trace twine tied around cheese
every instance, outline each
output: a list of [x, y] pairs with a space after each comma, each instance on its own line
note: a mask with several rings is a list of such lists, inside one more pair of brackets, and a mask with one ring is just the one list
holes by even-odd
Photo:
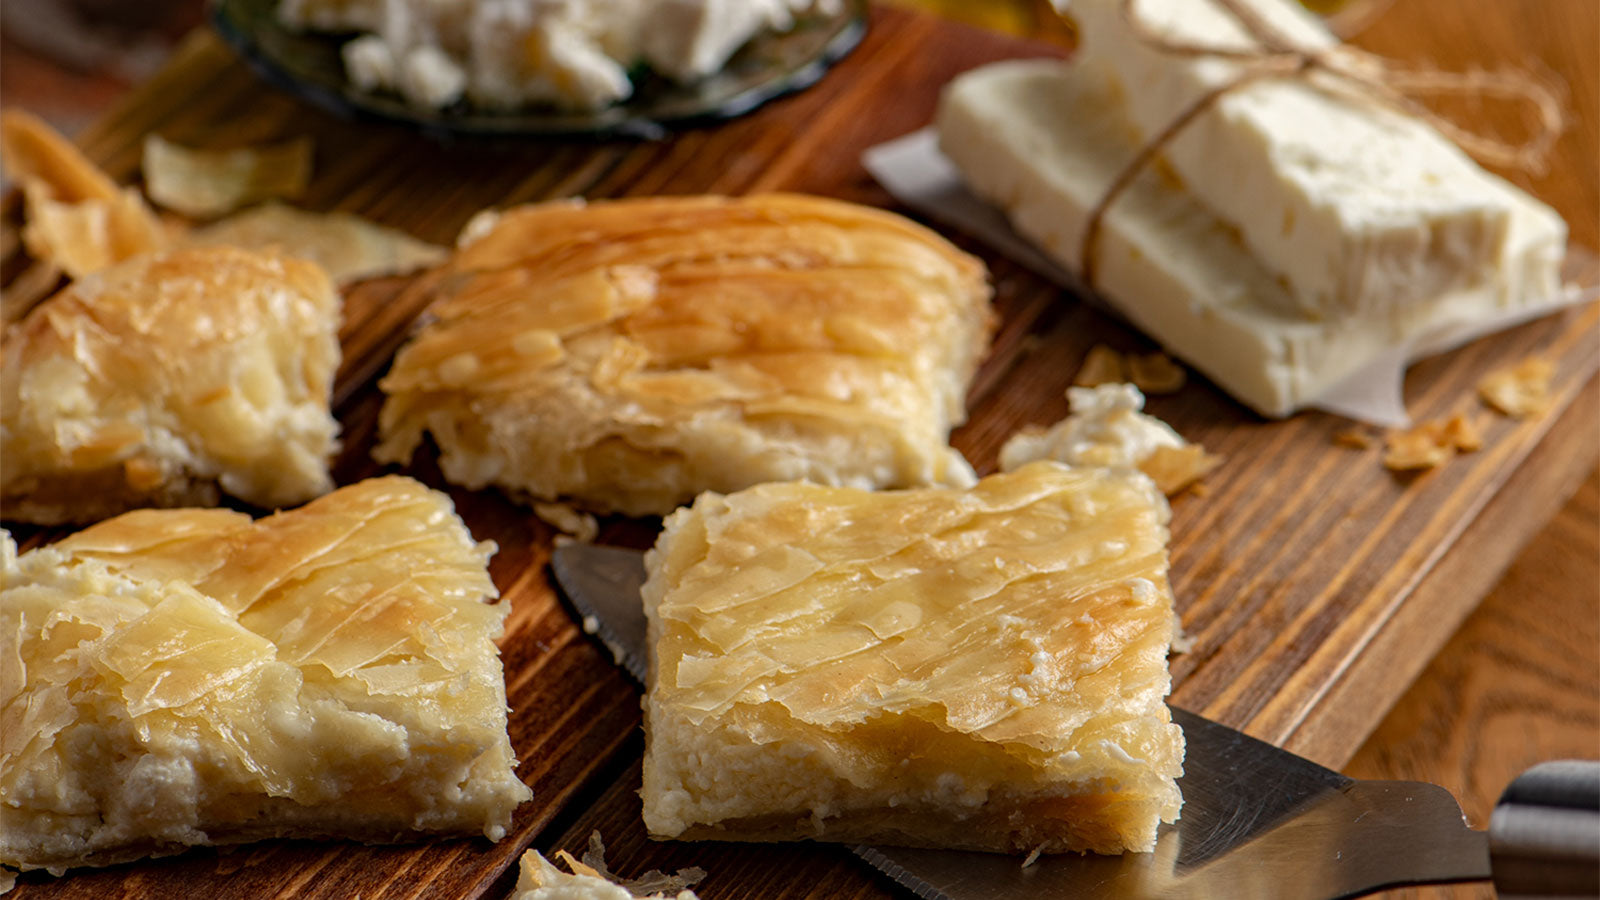
[[[1410, 67], [1342, 43], [1326, 48], [1304, 47], [1242, 0], [1213, 0], [1236, 20], [1258, 47], [1249, 49], [1193, 43], [1169, 38], [1138, 16], [1134, 0], [1119, 0], [1119, 13], [1139, 41], [1160, 52], [1177, 56], [1235, 60], [1248, 66], [1239, 76], [1203, 94], [1142, 146], [1111, 183], [1090, 213], [1080, 247], [1080, 274], [1088, 287], [1095, 287], [1096, 252], [1105, 214], [1116, 199], [1174, 138], [1225, 95], [1260, 80], [1272, 78], [1300, 79], [1321, 89], [1377, 103], [1426, 122], [1482, 163], [1542, 173], [1550, 148], [1566, 125], [1561, 102], [1554, 90], [1524, 70], [1449, 72], [1430, 67]], [[1529, 105], [1538, 119], [1535, 129], [1524, 141], [1517, 143], [1472, 130], [1423, 106], [1416, 98], [1446, 95], [1500, 98]], [[1315, 72], [1329, 77], [1313, 80]]]

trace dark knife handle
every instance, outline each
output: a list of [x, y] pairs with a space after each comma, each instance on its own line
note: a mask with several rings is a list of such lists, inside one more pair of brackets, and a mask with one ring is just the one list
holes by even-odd
[[1568, 760], [1538, 764], [1513, 781], [1499, 799], [1489, 825], [1490, 858], [1494, 884], [1500, 897], [1600, 897], [1600, 762]]

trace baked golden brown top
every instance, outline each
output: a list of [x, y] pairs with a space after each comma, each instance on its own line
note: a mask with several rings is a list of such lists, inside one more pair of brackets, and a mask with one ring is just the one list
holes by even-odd
[[9, 537], [0, 532], [0, 694], [0, 863], [27, 868], [99, 864], [197, 845], [288, 835], [392, 840], [416, 832], [482, 832], [498, 838], [527, 790], [512, 772], [504, 686], [495, 641], [507, 613], [485, 569], [494, 544], [473, 542], [445, 496], [407, 478], [389, 476], [340, 489], [299, 509], [258, 520], [227, 510], [144, 510], [128, 513], [18, 557]]
[[1138, 473], [1036, 462], [983, 480], [970, 490], [859, 491], [804, 484], [767, 484], [727, 496], [707, 494], [670, 516], [647, 562], [651, 576], [642, 591], [652, 639], [643, 798], [646, 826], [660, 837], [861, 840], [1012, 851], [1149, 849], [1159, 822], [1176, 816], [1183, 743], [1164, 703], [1174, 616], [1167, 576], [1167, 503], [1148, 478]]
[[379, 460], [408, 460], [427, 431], [439, 446], [446, 477], [474, 488], [493, 483], [541, 500], [569, 499], [594, 509], [663, 514], [706, 489], [733, 490], [764, 481], [798, 479], [870, 487], [971, 483], [971, 469], [948, 445], [949, 430], [964, 418], [964, 393], [986, 345], [992, 320], [983, 265], [926, 229], [886, 212], [817, 197], [767, 195], [744, 198], [682, 197], [591, 203], [563, 202], [518, 208], [469, 223], [456, 256], [418, 288], [435, 293], [431, 321], [400, 354], [386, 379]]
[[317, 265], [287, 257], [216, 246], [145, 255], [84, 277], [45, 301], [6, 331], [0, 350], [0, 449], [6, 461], [0, 476], [0, 502], [6, 519], [49, 523], [88, 522], [139, 506], [205, 505], [216, 502], [217, 488], [261, 507], [301, 503], [332, 488], [327, 468], [338, 426], [329, 413], [329, 396], [339, 357], [337, 338], [340, 297]]

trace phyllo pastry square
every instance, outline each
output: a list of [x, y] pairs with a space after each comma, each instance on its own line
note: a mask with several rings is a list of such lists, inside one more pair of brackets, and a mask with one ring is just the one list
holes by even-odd
[[0, 608], [0, 864], [26, 869], [106, 864], [208, 844], [228, 844], [280, 836], [390, 842], [434, 833], [505, 835], [514, 808], [531, 793], [517, 777], [507, 731], [506, 694], [496, 645], [509, 605], [499, 603], [485, 567], [495, 545], [474, 542], [445, 496], [409, 479], [391, 476], [345, 487], [300, 509], [257, 520], [229, 510], [145, 510], [126, 514], [20, 556], [5, 535]]
[[812, 839], [1021, 852], [1149, 850], [1160, 824], [1178, 817], [1183, 738], [1163, 700], [1171, 686], [1166, 661], [1175, 622], [1167, 574], [1167, 503], [1144, 474], [1036, 462], [963, 491], [940, 489], [875, 492], [801, 484], [768, 484], [728, 496], [708, 494], [669, 517], [652, 553], [643, 598], [650, 626], [651, 674], [645, 705], [644, 820], [657, 838], [740, 840]]
[[455, 258], [431, 280], [431, 321], [400, 353], [385, 380], [378, 461], [406, 462], [427, 432], [438, 446], [446, 478], [474, 489], [493, 484], [534, 501], [566, 501], [600, 512], [662, 515], [706, 490], [733, 491], [766, 481], [795, 480], [859, 487], [970, 485], [973, 470], [948, 443], [949, 431], [965, 419], [965, 392], [988, 340], [993, 318], [983, 265], [926, 229], [886, 212], [817, 197], [768, 195], [742, 198], [678, 197], [592, 203], [562, 202], [518, 208], [470, 223]]
[[220, 491], [266, 509], [298, 504], [331, 490], [328, 462], [336, 447], [337, 424], [329, 412], [331, 387], [340, 356], [337, 334], [341, 299], [325, 274], [313, 263], [222, 246], [140, 256], [75, 281], [6, 331], [0, 357], [0, 513], [5, 519], [48, 524], [95, 521], [133, 508], [215, 505]]

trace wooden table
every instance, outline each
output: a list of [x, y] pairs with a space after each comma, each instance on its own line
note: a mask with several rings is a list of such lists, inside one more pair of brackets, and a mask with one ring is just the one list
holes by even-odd
[[[1176, 661], [1177, 700], [1337, 765], [1344, 763], [1507, 564], [1594, 465], [1595, 314], [1587, 310], [1525, 328], [1418, 367], [1407, 386], [1415, 410], [1426, 416], [1449, 411], [1470, 395], [1471, 376], [1488, 363], [1537, 351], [1560, 357], [1561, 413], [1537, 423], [1494, 422], [1487, 450], [1413, 482], [1389, 479], [1369, 454], [1332, 454], [1326, 438], [1340, 423], [1325, 415], [1261, 424], [1202, 383], [1155, 407], [1182, 430], [1239, 461], [1275, 451], [1293, 479], [1263, 480], [1239, 462], [1219, 472], [1211, 498], [1183, 498], [1175, 509], [1174, 580], [1200, 649]], [[1018, 53], [1016, 45], [914, 16], [883, 11], [863, 49], [813, 91], [721, 129], [692, 131], [664, 145], [534, 145], [518, 167], [501, 151], [430, 146], [395, 128], [350, 127], [265, 91], [212, 43], [191, 41], [171, 68], [83, 136], [90, 153], [123, 179], [136, 167], [138, 135], [151, 128], [189, 144], [243, 143], [285, 133], [313, 132], [323, 150], [308, 205], [350, 208], [444, 241], [476, 207], [582, 192], [591, 196], [788, 187], [889, 204], [855, 164], [855, 149], [925, 123], [936, 84], [978, 61]], [[594, 826], [607, 835], [618, 871], [698, 863], [712, 873], [703, 896], [894, 896], [893, 887], [832, 847], [649, 844], [638, 826], [636, 696], [552, 599], [540, 569], [550, 534], [495, 496], [457, 494], [457, 502], [478, 533], [501, 542], [494, 575], [518, 609], [504, 652], [512, 674], [513, 739], [539, 797], [519, 815], [515, 837], [493, 848], [474, 840], [398, 849], [272, 844], [221, 855], [204, 852], [24, 887], [23, 896], [167, 895], [181, 885], [212, 895], [499, 896], [509, 884], [507, 865], [521, 846], [580, 848]], [[1588, 88], [1584, 119], [1563, 143], [1551, 176], [1522, 182], [1564, 210], [1579, 241], [1595, 243], [1593, 53], [1585, 54], [1582, 0], [1501, 4], [1455, 32], [1447, 0], [1404, 0], [1363, 42], [1403, 58], [1537, 54]], [[1006, 324], [973, 395], [975, 418], [954, 440], [983, 470], [1002, 438], [1019, 424], [1058, 417], [1072, 358], [1097, 339], [1133, 348], [1142, 341], [1090, 310], [1061, 304], [1054, 292], [1004, 260], [992, 259]], [[396, 283], [373, 283], [348, 297], [342, 482], [364, 474], [375, 398], [364, 388], [415, 311], [395, 307]], [[892, 106], [867, 105], [876, 92], [896, 98]], [[426, 460], [415, 473], [439, 484]]]

